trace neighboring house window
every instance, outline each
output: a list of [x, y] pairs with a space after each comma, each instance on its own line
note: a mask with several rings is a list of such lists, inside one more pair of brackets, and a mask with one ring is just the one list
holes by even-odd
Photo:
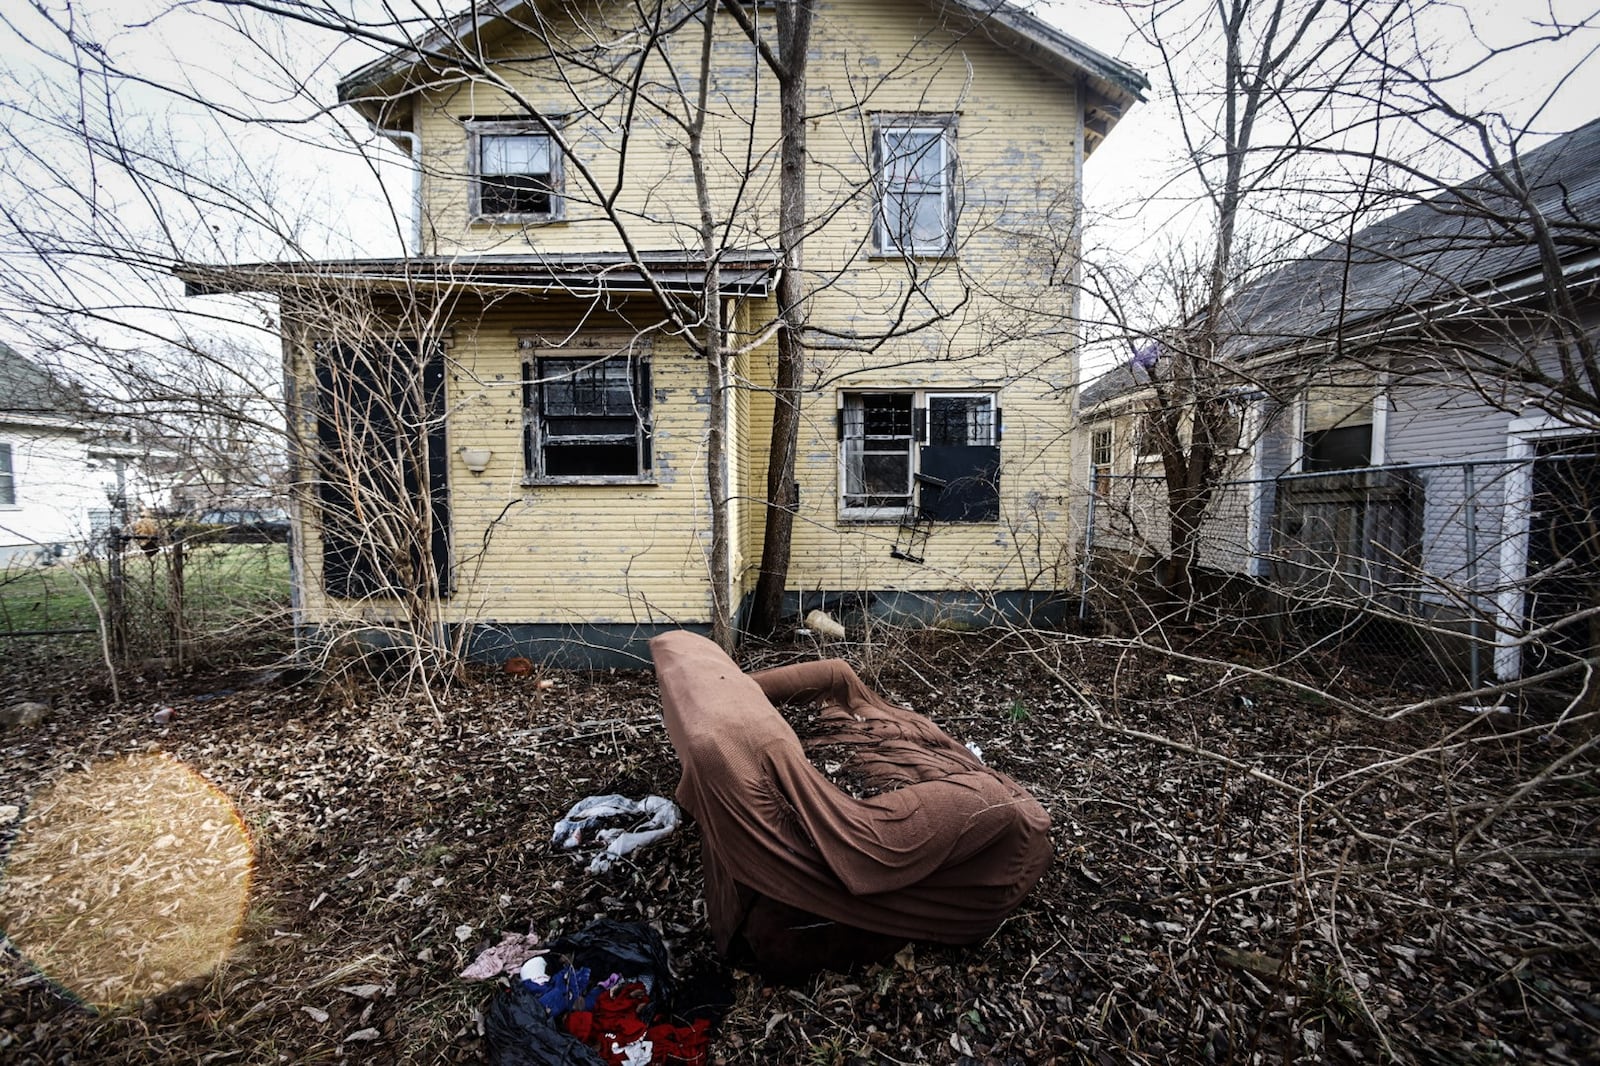
[[638, 357], [619, 356], [540, 358], [525, 366], [526, 458], [529, 475], [536, 479], [588, 480], [618, 477], [639, 480], [651, 470], [651, 396], [649, 364]]
[[0, 443], [0, 506], [16, 506], [16, 488], [13, 461], [13, 451], [11, 443]]
[[991, 393], [855, 392], [841, 394], [839, 433], [841, 444], [841, 515], [845, 518], [895, 520], [917, 511], [938, 521], [992, 521], [998, 519], [999, 410]]
[[883, 254], [922, 255], [947, 255], [954, 251], [954, 226], [956, 218], [954, 124], [948, 116], [916, 116], [903, 119], [883, 119], [876, 130], [874, 147], [877, 195], [874, 241], [876, 251]]
[[1091, 482], [1095, 495], [1102, 497], [1108, 495], [1113, 459], [1113, 431], [1111, 427], [1094, 430], [1091, 436], [1090, 454]]
[[1306, 472], [1326, 471], [1358, 468], [1370, 465], [1372, 450], [1372, 387], [1364, 381], [1351, 384], [1318, 385], [1308, 389], [1303, 398], [1302, 449], [1301, 469]]
[[472, 122], [468, 125], [472, 188], [472, 216], [491, 220], [524, 221], [554, 220], [563, 216], [560, 156], [551, 138], [538, 124], [525, 121]]

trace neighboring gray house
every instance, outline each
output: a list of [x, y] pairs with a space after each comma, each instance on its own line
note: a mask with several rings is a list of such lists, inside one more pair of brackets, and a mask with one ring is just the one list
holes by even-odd
[[111, 524], [118, 495], [130, 493], [134, 451], [127, 436], [94, 412], [80, 391], [63, 382], [5, 345], [0, 343], [0, 564], [20, 558], [46, 558], [79, 552]]
[[[1229, 357], [1265, 388], [1241, 389], [1242, 443], [1232, 476], [1240, 481], [1220, 493], [1201, 561], [1225, 570], [1364, 597], [1394, 609], [1496, 635], [1495, 672], [1510, 678], [1547, 664], [1551, 648], [1590, 646], [1587, 624], [1534, 632], [1600, 601], [1600, 537], [1591, 532], [1600, 494], [1600, 416], [1600, 291], [1600, 119], [1521, 156], [1521, 184], [1485, 173], [1271, 273], [1242, 292], [1228, 308]], [[1137, 412], [1144, 371], [1123, 366], [1081, 397], [1090, 462], [1096, 460], [1095, 433], [1124, 440], [1109, 458], [1137, 471]]]

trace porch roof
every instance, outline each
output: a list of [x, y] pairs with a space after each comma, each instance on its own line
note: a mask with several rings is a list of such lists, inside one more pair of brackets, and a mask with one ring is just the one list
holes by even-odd
[[[632, 256], [625, 252], [537, 253], [220, 264], [175, 263], [172, 271], [185, 282], [186, 296], [252, 292], [284, 292], [337, 285], [354, 285], [374, 288], [549, 293], [581, 297], [652, 293], [648, 277], [669, 293], [693, 294], [704, 290], [708, 267], [703, 258], [678, 251], [648, 251]], [[720, 256], [720, 291], [725, 295], [761, 298], [768, 296], [777, 273], [777, 254], [758, 250], [727, 250]]]

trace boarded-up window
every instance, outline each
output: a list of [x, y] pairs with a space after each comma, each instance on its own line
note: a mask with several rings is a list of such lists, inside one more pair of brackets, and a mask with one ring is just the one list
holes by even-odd
[[896, 519], [916, 511], [937, 521], [992, 521], [998, 518], [999, 412], [993, 394], [902, 392], [842, 394], [840, 410], [841, 472], [841, 512], [845, 517]]
[[443, 351], [434, 345], [423, 348], [410, 339], [360, 345], [328, 344], [319, 349], [317, 363], [318, 447], [316, 461], [324, 554], [324, 583], [328, 595], [341, 598], [396, 595], [403, 591], [448, 593], [449, 509], [445, 424]]

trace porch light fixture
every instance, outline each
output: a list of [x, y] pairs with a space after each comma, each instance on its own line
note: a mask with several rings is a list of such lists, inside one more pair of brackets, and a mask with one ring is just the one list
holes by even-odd
[[491, 448], [463, 446], [458, 451], [462, 462], [473, 475], [481, 475], [486, 469], [492, 456]]

